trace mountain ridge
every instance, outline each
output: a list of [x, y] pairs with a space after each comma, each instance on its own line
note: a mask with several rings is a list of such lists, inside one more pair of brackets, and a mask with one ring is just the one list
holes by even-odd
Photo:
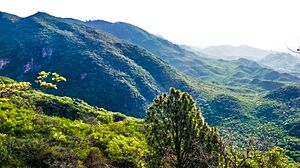
[[42, 70], [53, 71], [58, 72], [70, 79], [65, 84], [60, 86], [60, 91], [50, 92], [59, 95], [63, 93], [65, 95], [82, 99], [93, 105], [100, 106], [113, 111], [120, 111], [126, 114], [141, 117], [145, 115], [146, 106], [159, 92], [166, 91], [171, 87], [177, 87], [184, 90], [190, 88], [189, 85], [181, 75], [169, 65], [146, 50], [135, 45], [130, 44], [115, 37], [98, 30], [79, 24], [75, 24], [64, 19], [55, 17], [45, 13], [40, 12], [25, 18], [21, 19], [15, 23], [9, 24], [7, 29], [2, 29], [0, 37], [0, 43], [7, 47], [0, 51], [0, 57], [2, 64], [0, 74], [21, 81], [33, 81], [38, 72]]
[[300, 75], [300, 57], [298, 57], [294, 55], [287, 53], [281, 52], [279, 53], [275, 53], [267, 55], [259, 61], [262, 64], [272, 68], [280, 72], [283, 72], [292, 74], [299, 77]]
[[[271, 69], [264, 66], [255, 66], [259, 71], [265, 73], [261, 75], [254, 75], [255, 72], [245, 71], [244, 67], [239, 68], [236, 64], [236, 60], [229, 60], [224, 63], [224, 60], [212, 59], [208, 57], [211, 55], [203, 54], [201, 50], [197, 51], [187, 47], [177, 45], [165, 39], [156, 36], [150, 33], [145, 30], [131, 24], [122, 22], [118, 22], [112, 23], [101, 20], [91, 21], [82, 21], [76, 20], [77, 23], [83, 24], [109, 33], [119, 38], [140, 46], [155, 54], [181, 72], [193, 78], [205, 81], [228, 86], [232, 85], [236, 86], [241, 85], [248, 87], [248, 85], [253, 85], [252, 81], [256, 81], [255, 84], [263, 89], [269, 88], [262, 85], [264, 83], [274, 84], [274, 88], [284, 85], [279, 82], [300, 82], [297, 78], [292, 75], [284, 73], [281, 74]], [[256, 51], [257, 50], [266, 54], [267, 51], [262, 50], [247, 46], [239, 46], [243, 48], [249, 48]], [[272, 77], [273, 82], [264, 76], [269, 74], [276, 74], [277, 79]], [[234, 75], [237, 73], [243, 73], [246, 79], [240, 79]], [[257, 81], [261, 81], [258, 84]]]

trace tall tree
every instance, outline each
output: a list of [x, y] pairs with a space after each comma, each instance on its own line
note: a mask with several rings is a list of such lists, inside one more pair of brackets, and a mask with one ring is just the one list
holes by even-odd
[[151, 167], [165, 167], [188, 168], [217, 167], [219, 163], [220, 151], [219, 135], [217, 130], [208, 126], [204, 121], [200, 110], [191, 96], [187, 93], [171, 88], [168, 94], [163, 94], [157, 97], [148, 109], [145, 129], [148, 142], [151, 149], [151, 158], [149, 162]]

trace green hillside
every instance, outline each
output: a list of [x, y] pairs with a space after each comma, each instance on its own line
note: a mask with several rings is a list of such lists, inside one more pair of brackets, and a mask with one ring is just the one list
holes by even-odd
[[74, 23], [61, 18], [54, 17], [44, 13], [37, 13], [29, 17], [24, 18], [20, 18], [4, 13], [0, 13], [0, 20], [1, 25], [0, 34], [0, 58], [1, 68], [0, 75], [6, 76], [19, 81], [33, 81], [38, 72], [44, 70], [58, 72], [64, 76], [68, 76], [69, 79], [64, 85], [60, 86], [61, 90], [50, 92], [59, 95], [64, 95], [82, 99], [93, 105], [115, 111], [120, 111], [128, 115], [139, 117], [143, 117], [145, 114], [146, 105], [159, 93], [167, 90], [171, 87], [176, 87], [186, 91], [190, 88], [184, 78], [171, 67], [144, 49], [113, 37], [98, 30]]
[[[134, 167], [148, 167], [147, 162], [147, 157], [152, 155], [146, 139], [144, 129], [144, 120], [132, 118], [119, 113], [111, 112], [101, 108], [93, 107], [80, 100], [67, 97], [60, 97], [43, 93], [35, 90], [19, 91], [11, 97], [0, 97], [0, 167], [119, 167], [123, 168]], [[258, 149], [263, 151], [266, 149], [271, 152], [271, 147], [275, 145], [279, 145], [290, 150], [287, 154], [295, 159], [299, 161], [299, 136], [298, 129], [299, 121], [286, 115], [288, 124], [277, 126], [274, 124], [280, 122], [276, 116], [280, 113], [276, 110], [273, 115], [270, 110], [276, 104], [266, 104], [262, 103], [255, 114], [262, 119], [265, 115], [264, 110], [269, 111], [268, 120], [246, 122], [252, 117], [239, 110], [244, 109], [246, 99], [243, 99], [227, 95], [219, 95], [211, 100], [210, 106], [214, 112], [214, 116], [225, 122], [225, 128], [220, 125], [221, 132], [225, 140], [230, 142], [227, 136], [236, 137], [236, 144], [245, 143], [238, 138], [245, 137], [245, 133], [255, 133], [252, 137], [261, 139], [253, 139], [259, 143]], [[274, 153], [276, 160], [280, 159], [280, 165], [292, 167], [297, 167], [298, 164], [289, 159], [286, 155], [279, 153]], [[260, 159], [252, 158], [247, 160], [247, 165], [254, 165], [260, 163]], [[264, 159], [272, 158], [274, 155], [261, 154], [256, 151], [252, 151]], [[289, 88], [276, 91], [267, 96], [273, 95], [279, 92], [285, 92]], [[267, 140], [275, 140], [267, 143], [268, 147], [263, 144], [267, 141], [261, 138], [272, 138]], [[5, 83], [12, 83], [13, 81], [3, 77]], [[282, 129], [289, 131], [288, 136]], [[229, 118], [235, 118], [235, 120], [228, 121]], [[225, 164], [221, 160], [219, 164]], [[1, 93], [5, 90], [1, 89]], [[285, 138], [289, 138], [287, 142]], [[260, 145], [265, 148], [263, 150]]]

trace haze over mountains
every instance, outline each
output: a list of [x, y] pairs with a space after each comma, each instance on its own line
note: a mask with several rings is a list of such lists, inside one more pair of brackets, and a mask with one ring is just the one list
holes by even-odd
[[255, 48], [245, 45], [238, 46], [236, 47], [228, 45], [221, 45], [219, 46], [213, 46], [202, 49], [200, 51], [210, 56], [211, 57], [219, 59], [227, 59], [231, 60], [241, 58], [245, 58], [251, 60], [258, 61], [267, 55], [271, 53], [271, 51], [262, 50], [257, 48]]
[[211, 58], [229, 60], [235, 60], [240, 58], [244, 58], [246, 59], [255, 61], [260, 64], [273, 69], [280, 72], [294, 74], [292, 75], [299, 76], [299, 70], [300, 56], [291, 54], [290, 53], [275, 51], [269, 51], [251, 47], [246, 45], [236, 46], [238, 47], [227, 45], [221, 45], [219, 46], [213, 46], [202, 49], [195, 47], [187, 47], [188, 50], [194, 51], [197, 53], [204, 53], [206, 57]]
[[262, 64], [270, 67], [280, 72], [285, 72], [298, 76], [300, 76], [300, 58], [299, 56], [295, 56], [288, 53], [279, 53], [279, 52], [277, 53], [269, 54], [259, 61]]

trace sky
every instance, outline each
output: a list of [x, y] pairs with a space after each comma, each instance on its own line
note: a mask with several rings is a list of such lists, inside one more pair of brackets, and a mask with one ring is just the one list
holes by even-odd
[[163, 37], [178, 44], [183, 44], [201, 47], [216, 45], [248, 45], [262, 49], [275, 50], [286, 50], [286, 46], [297, 49], [300, 44], [300, 0], [146, 0], [45, 0], [0, 0], [0, 11], [9, 13], [24, 17], [31, 15], [39, 11], [60, 17], [68, 17], [84, 20], [94, 20], [99, 19], [114, 22], [120, 21], [130, 23], [142, 28], [149, 32]]

